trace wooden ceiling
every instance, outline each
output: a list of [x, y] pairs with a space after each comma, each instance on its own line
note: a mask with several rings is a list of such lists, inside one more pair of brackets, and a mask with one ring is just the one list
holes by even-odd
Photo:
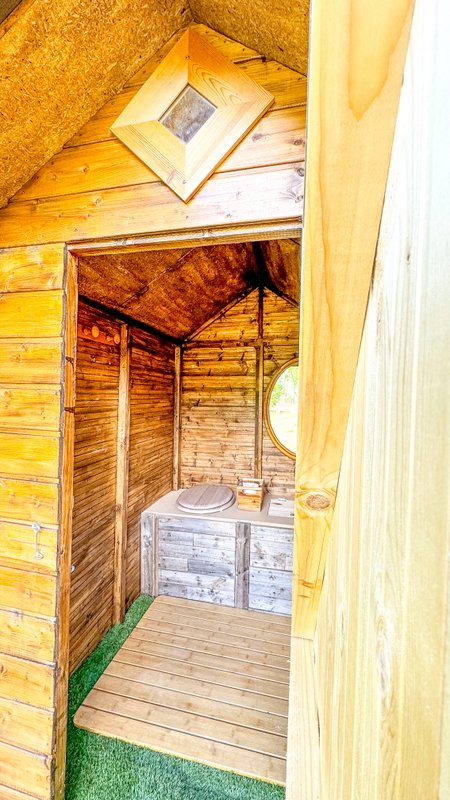
[[106, 102], [119, 92], [131, 76], [166, 43], [175, 32], [193, 20], [205, 23], [265, 55], [305, 74], [307, 59], [307, 16], [309, 0], [288, 0], [281, 6], [278, 0], [194, 0], [189, 3], [181, 0], [75, 0], [24, 0], [0, 25], [0, 207], [6, 203]]
[[147, 325], [154, 329], [179, 340], [189, 336], [235, 299], [261, 284], [298, 302], [299, 244], [291, 240], [256, 244], [230, 244], [184, 249], [79, 257], [78, 278], [80, 295]]

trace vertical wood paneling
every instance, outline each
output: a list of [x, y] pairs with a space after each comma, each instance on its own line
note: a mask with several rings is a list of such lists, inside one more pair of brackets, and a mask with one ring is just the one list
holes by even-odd
[[438, 0], [433, 13], [425, 0], [417, 0], [398, 118], [375, 269], [339, 483], [331, 545], [317, 632], [318, 689], [324, 793], [331, 800], [363, 797], [380, 800], [434, 800], [448, 796], [448, 735], [445, 699], [448, 695], [449, 522], [448, 489], [450, 478], [450, 381], [442, 359], [450, 347], [448, 262], [450, 258], [448, 173], [450, 160], [446, 133], [450, 124], [448, 54], [450, 15], [444, 0]]
[[174, 440], [174, 394], [175, 346], [137, 328], [131, 328], [130, 392], [130, 439], [129, 462], [128, 525], [126, 563], [126, 602], [127, 608], [140, 592], [140, 516], [143, 510], [161, 496], [172, 489]]

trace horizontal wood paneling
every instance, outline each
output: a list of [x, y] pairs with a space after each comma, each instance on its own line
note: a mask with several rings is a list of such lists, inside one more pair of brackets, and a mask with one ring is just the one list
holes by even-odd
[[[61, 372], [61, 341], [57, 339], [50, 339], [34, 341], [28, 337], [25, 341], [8, 339], [8, 341], [0, 340], [0, 381], [7, 386], [11, 384], [47, 384], [58, 385]], [[12, 332], [8, 331], [4, 335], [10, 336]]]
[[0, 609], [0, 653], [32, 659], [38, 662], [50, 663], [54, 662], [55, 630], [55, 620], [31, 616], [16, 610], [10, 610]]
[[0, 337], [6, 337], [24, 340], [28, 337], [56, 337], [61, 336], [62, 316], [62, 303], [63, 299], [62, 292], [58, 290], [42, 291], [13, 292], [0, 295]]
[[[181, 473], [183, 485], [207, 481], [212, 481], [236, 484], [239, 475], [253, 475], [256, 469], [255, 462], [256, 349], [258, 338], [258, 291], [255, 290], [199, 332], [185, 345], [182, 364]], [[266, 388], [274, 371], [284, 362], [298, 354], [298, 308], [265, 290], [263, 303], [264, 376]], [[272, 490], [283, 494], [294, 490], [294, 462], [277, 450], [266, 433], [263, 440], [263, 476]]]
[[43, 247], [36, 247], [0, 250], [0, 292], [18, 292], [23, 291], [27, 292], [38, 289], [46, 290], [62, 288], [64, 247], [62, 244], [53, 244]]
[[[0, 780], [7, 785], [41, 800], [46, 800], [50, 797], [51, 787], [51, 761], [50, 757], [33, 753], [23, 749], [6, 744], [0, 741], [0, 764], [2, 768]], [[2, 792], [1, 783], [0, 784], [0, 792]]]
[[[11, 204], [0, 214], [0, 237], [10, 247], [28, 242], [39, 243], [62, 238], [68, 242], [101, 237], [112, 237], [202, 228], [210, 226], [292, 219], [300, 219], [303, 199], [303, 168], [287, 165], [223, 173], [216, 174], [203, 186], [190, 203], [185, 204], [166, 186], [159, 183], [139, 184], [129, 187], [65, 196], [52, 199]], [[262, 205], [260, 197], [266, 198]]]
[[0, 431], [0, 473], [15, 476], [31, 476], [37, 478], [57, 478], [59, 467], [58, 459], [59, 451], [59, 437], [50, 435], [24, 434], [17, 432], [4, 432]]
[[30, 522], [38, 521], [42, 524], [57, 524], [58, 502], [58, 487], [54, 484], [4, 478], [0, 476], [0, 518]]
[[[0, 698], [0, 741], [8, 743], [34, 751], [41, 751], [47, 755], [51, 755], [52, 739], [52, 711], [33, 707], [26, 704]], [[20, 763], [17, 767], [20, 771]]]
[[174, 394], [175, 348], [157, 337], [131, 327], [130, 396], [130, 428], [128, 494], [128, 523], [126, 561], [126, 606], [130, 604], [140, 593], [140, 513], [158, 498], [172, 489], [173, 469], [174, 426], [173, 422], [174, 406]]
[[54, 676], [52, 668], [49, 666], [2, 653], [0, 657], [0, 697], [5, 699], [19, 701], [52, 710], [54, 701]]
[[[159, 182], [158, 176], [106, 129], [100, 132], [101, 138], [97, 141], [65, 149], [55, 156], [15, 198], [20, 201], [74, 194], [142, 183]], [[305, 154], [305, 106], [296, 106], [287, 109], [269, 112], [234, 151], [217, 167], [217, 173], [273, 165], [303, 162]]]
[[[91, 652], [112, 624], [114, 567], [113, 562], [116, 490], [116, 459], [119, 371], [119, 344], [114, 342], [114, 334], [120, 334], [120, 325], [110, 317], [80, 302], [78, 313], [78, 340], [77, 344], [73, 518], [72, 539], [72, 559], [75, 569], [71, 577], [70, 621], [70, 667], [72, 671]], [[98, 328], [99, 334], [96, 339], [92, 334], [93, 325]]]
[[[51, 756], [53, 736], [54, 676], [57, 588], [57, 543], [58, 531], [61, 389], [64, 246], [52, 245], [0, 251], [0, 797], [24, 797], [24, 793], [45, 798], [50, 797]], [[36, 540], [33, 523], [41, 526]]]
[[0, 425], [4, 428], [14, 428], [19, 430], [36, 429], [58, 431], [60, 418], [60, 387], [50, 388], [45, 385], [36, 385], [31, 388], [24, 388], [17, 386], [0, 386]]
[[0, 606], [15, 609], [37, 615], [54, 616], [55, 612], [56, 584], [52, 576], [36, 574], [22, 570], [6, 567], [0, 565]]

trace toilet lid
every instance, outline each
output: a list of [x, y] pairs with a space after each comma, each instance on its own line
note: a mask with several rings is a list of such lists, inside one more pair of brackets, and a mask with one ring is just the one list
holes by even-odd
[[218, 511], [226, 509], [233, 504], [235, 497], [234, 493], [231, 488], [225, 485], [203, 484], [199, 484], [183, 491], [177, 499], [177, 504], [180, 509], [190, 512], [212, 513]]

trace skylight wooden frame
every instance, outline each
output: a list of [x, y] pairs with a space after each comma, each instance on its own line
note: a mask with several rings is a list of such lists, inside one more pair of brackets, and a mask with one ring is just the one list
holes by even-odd
[[[111, 131], [170, 187], [183, 201], [187, 202], [274, 102], [273, 96], [230, 61], [192, 29], [188, 29], [156, 69], [111, 127]], [[159, 121], [187, 85], [191, 86], [217, 108], [186, 145]]]

